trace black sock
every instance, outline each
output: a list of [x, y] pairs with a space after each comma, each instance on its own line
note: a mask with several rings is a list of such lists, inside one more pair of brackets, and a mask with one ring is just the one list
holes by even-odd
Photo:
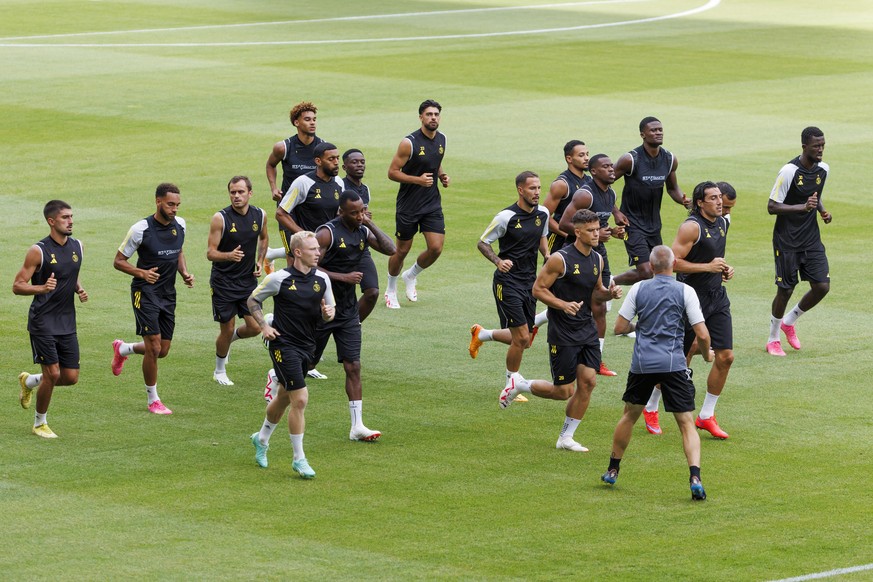
[[700, 467], [698, 466], [691, 466], [689, 467], [690, 471], [690, 479], [692, 479], [696, 476], [699, 481], [700, 479]]
[[[619, 457], [618, 459], [611, 456], [610, 459], [608, 469], [609, 470], [615, 469], [617, 473], [620, 469], [619, 465], [620, 465], [621, 460]], [[699, 474], [699, 469], [698, 472]]]

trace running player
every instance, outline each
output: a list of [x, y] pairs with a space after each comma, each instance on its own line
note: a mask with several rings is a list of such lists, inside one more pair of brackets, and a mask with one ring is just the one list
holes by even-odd
[[[694, 426], [695, 391], [681, 346], [684, 338], [686, 321], [692, 328], [706, 361], [712, 361], [709, 334], [695, 293], [689, 286], [675, 280], [672, 276], [674, 257], [670, 247], [657, 245], [647, 258], [654, 272], [654, 279], [639, 282], [632, 287], [621, 307], [615, 325], [615, 334], [622, 334], [636, 329], [636, 336], [630, 370], [623, 399], [625, 403], [624, 412], [615, 429], [609, 467], [600, 479], [611, 486], [616, 483], [622, 459], [631, 439], [634, 425], [639, 418], [654, 386], [663, 386], [666, 410], [673, 413], [682, 434], [683, 445], [690, 472], [689, 483], [693, 500], [706, 500], [706, 495], [700, 476], [700, 440]], [[637, 325], [632, 324], [633, 317], [638, 317]]]
[[[829, 266], [821, 236], [816, 214], [820, 214], [824, 223], [829, 224], [833, 217], [824, 207], [821, 196], [830, 167], [822, 161], [825, 139], [823, 131], [816, 127], [806, 127], [801, 134], [802, 153], [784, 166], [779, 173], [768, 202], [768, 212], [776, 217], [773, 234], [777, 292], [772, 304], [770, 330], [766, 351], [773, 356], [785, 356], [778, 333], [781, 329], [791, 347], [797, 350], [802, 348], [795, 329], [797, 319], [818, 304], [829, 292]], [[810, 289], [801, 299], [798, 304], [785, 315], [786, 307], [798, 282], [798, 271], [801, 280], [809, 281]]]
[[[260, 329], [247, 309], [246, 300], [256, 286], [262, 270], [268, 245], [268, 232], [265, 211], [249, 204], [253, 194], [251, 180], [245, 176], [233, 176], [227, 186], [231, 205], [214, 214], [210, 226], [206, 257], [213, 262], [210, 281], [212, 305], [214, 320], [220, 323], [220, 331], [216, 341], [216, 364], [213, 377], [221, 385], [234, 385], [225, 372], [231, 343], [239, 339], [252, 337], [260, 333]], [[240, 327], [235, 328], [235, 320], [238, 316], [245, 321]]]
[[[288, 417], [289, 433], [293, 451], [292, 469], [305, 479], [315, 478], [315, 474], [304, 453], [305, 410], [308, 400], [308, 392], [305, 378], [307, 369], [314, 359], [316, 325], [320, 320], [329, 321], [335, 317], [334, 302], [329, 277], [315, 268], [321, 251], [313, 232], [301, 231], [293, 235], [288, 241], [290, 253], [293, 258], [291, 265], [266, 277], [248, 299], [248, 308], [260, 328], [270, 354], [278, 381], [278, 389], [266, 409], [266, 416], [260, 431], [251, 435], [257, 464], [265, 469], [268, 465], [267, 453], [270, 437], [287, 409], [291, 408]], [[263, 303], [269, 296], [274, 298], [274, 317], [269, 325], [264, 319]]]
[[601, 355], [597, 340], [597, 331], [590, 308], [593, 300], [607, 300], [621, 297], [621, 289], [613, 284], [608, 289], [603, 286], [601, 274], [603, 263], [602, 257], [592, 249], [599, 243], [600, 221], [596, 213], [586, 209], [578, 211], [573, 219], [575, 242], [550, 255], [537, 277], [533, 287], [533, 295], [549, 307], [548, 338], [552, 380], [526, 380], [519, 374], [514, 374], [499, 396], [500, 408], [507, 408], [518, 393], [528, 392], [542, 398], [567, 400], [566, 416], [555, 448], [587, 453], [586, 448], [574, 440], [574, 434], [589, 405], [591, 394], [597, 383], [596, 373], [600, 366]]
[[28, 331], [30, 336], [34, 364], [40, 364], [41, 373], [32, 375], [22, 371], [18, 377], [20, 385], [19, 404], [26, 409], [30, 407], [33, 390], [37, 390], [36, 410], [32, 433], [43, 438], [57, 438], [47, 423], [47, 413], [55, 386], [69, 386], [78, 383], [80, 351], [77, 338], [75, 296], [82, 302], [88, 301], [88, 295], [78, 279], [83, 257], [83, 244], [72, 237], [73, 215], [71, 207], [63, 201], [51, 200], [44, 207], [44, 217], [50, 228], [49, 235], [32, 246], [27, 253], [22, 267], [14, 279], [13, 290], [14, 295], [34, 296], [28, 315]]
[[[144, 341], [136, 343], [126, 343], [117, 338], [113, 343], [112, 373], [117, 376], [121, 374], [125, 362], [132, 353], [143, 355], [142, 369], [148, 400], [148, 411], [155, 414], [167, 415], [173, 412], [160, 401], [157, 389], [158, 359], [166, 357], [170, 349], [175, 327], [176, 292], [175, 288], [176, 272], [180, 274], [186, 286], [193, 287], [195, 278], [188, 272], [183, 250], [187, 223], [176, 214], [181, 203], [179, 188], [172, 183], [161, 183], [155, 190], [156, 213], [132, 225], [117, 252], [114, 261], [114, 268], [131, 276], [131, 297], [136, 323], [136, 332]], [[138, 256], [136, 267], [128, 261], [135, 252]]]
[[[278, 204], [294, 180], [304, 174], [314, 171], [316, 167], [314, 160], [314, 148], [324, 141], [316, 135], [317, 121], [317, 108], [312, 102], [304, 101], [293, 106], [289, 113], [289, 118], [297, 133], [279, 142], [275, 143], [266, 164], [266, 174], [273, 200]], [[267, 260], [269, 261], [286, 256], [284, 246], [268, 249]], [[277, 185], [277, 167], [281, 163], [283, 172], [281, 189]], [[284, 233], [287, 238], [293, 233]], [[280, 226], [280, 238], [283, 233]], [[268, 271], [273, 269], [268, 265]]]
[[[285, 232], [295, 233], [304, 230], [313, 231], [323, 224], [336, 217], [339, 206], [339, 197], [344, 188], [343, 181], [338, 177], [340, 157], [336, 146], [327, 142], [323, 142], [314, 148], [314, 158], [317, 169], [295, 179], [281, 200], [276, 211], [276, 219]], [[286, 252], [290, 253], [286, 241]]]
[[[537, 302], [532, 293], [532, 287], [536, 277], [538, 250], [546, 259], [548, 255], [547, 243], [549, 212], [545, 206], [539, 204], [541, 185], [538, 175], [531, 171], [523, 171], [515, 179], [518, 196], [517, 201], [497, 214], [486, 229], [476, 247], [486, 259], [497, 267], [494, 273], [492, 289], [496, 303], [501, 330], [484, 330], [480, 324], [474, 324], [471, 331], [470, 355], [475, 358], [483, 341], [492, 340], [507, 344], [505, 385], [510, 385], [512, 376], [518, 374], [524, 351], [530, 346]], [[499, 250], [496, 254], [491, 246], [498, 241]]]
[[[615, 181], [614, 165], [606, 154], [597, 154], [589, 160], [590, 179], [574, 193], [559, 221], [559, 228], [565, 232], [572, 232], [572, 218], [579, 209], [590, 209], [599, 216], [601, 226], [598, 245], [594, 250], [603, 257], [603, 268], [602, 275], [604, 286], [608, 287], [612, 278], [605, 243], [615, 237], [622, 237], [624, 233], [624, 226], [609, 227], [609, 216], [617, 216], [619, 211], [616, 205], [616, 195], [611, 186]], [[591, 308], [597, 328], [600, 348], [602, 353], [605, 341], [607, 303], [594, 301]], [[617, 373], [609, 369], [602, 360], [597, 374], [616, 377]], [[567, 242], [572, 242], [572, 235], [567, 237]]]
[[336, 301], [336, 317], [329, 323], [321, 324], [316, 331], [316, 361], [320, 358], [330, 337], [334, 338], [338, 362], [342, 363], [346, 378], [345, 387], [348, 398], [351, 419], [350, 440], [359, 441], [374, 441], [382, 435], [379, 431], [369, 429], [362, 422], [361, 346], [362, 342], [362, 331], [355, 288], [361, 281], [363, 274], [357, 270], [365, 250], [370, 247], [385, 255], [392, 256], [396, 250], [393, 241], [366, 216], [363, 200], [354, 192], [346, 191], [340, 197], [339, 216], [318, 228], [316, 235], [320, 248], [319, 270], [330, 276]]
[[[345, 173], [343, 180], [345, 191], [353, 191], [359, 195], [364, 204], [364, 210], [368, 219], [372, 220], [372, 213], [369, 209], [370, 199], [370, 191], [368, 186], [362, 182], [366, 166], [366, 161], [362, 152], [357, 149], [350, 149], [342, 154], [342, 168]], [[379, 298], [379, 286], [377, 270], [370, 253], [366, 248], [357, 269], [363, 274], [360, 284], [361, 296], [357, 303], [361, 322], [367, 318], [374, 308]]]
[[648, 262], [650, 252], [654, 246], [662, 244], [660, 211], [664, 188], [674, 201], [687, 206], [688, 201], [678, 184], [676, 173], [678, 162], [674, 155], [662, 147], [663, 139], [663, 126], [657, 118], [647, 117], [640, 121], [639, 130], [644, 143], [633, 150], [621, 156], [615, 166], [616, 180], [625, 177], [620, 209], [622, 214], [616, 219], [618, 224], [626, 227], [624, 239], [630, 265], [633, 269], [614, 277], [616, 284], [627, 285], [652, 277], [652, 270]]
[[385, 297], [387, 308], [399, 309], [400, 305], [397, 299], [397, 281], [416, 234], [421, 231], [425, 239], [426, 249], [420, 253], [412, 267], [402, 273], [406, 296], [409, 301], [417, 301], [417, 276], [436, 261], [442, 252], [445, 236], [445, 224], [438, 181], [445, 189], [450, 186], [450, 178], [443, 169], [442, 162], [446, 147], [446, 136], [438, 131], [441, 114], [441, 105], [433, 100], [426, 100], [419, 106], [420, 129], [406, 136], [399, 145], [388, 171], [388, 179], [400, 183], [396, 205], [396, 243], [397, 251], [388, 261], [388, 282]]
[[567, 206], [574, 194], [578, 190], [589, 181], [590, 177], [585, 174], [589, 167], [589, 149], [583, 141], [574, 139], [567, 142], [563, 149], [567, 170], [558, 175], [551, 185], [544, 204], [550, 213], [549, 225], [548, 250], [550, 254], [566, 245], [566, 235], [573, 232], [571, 227], [564, 231], [559, 224]]

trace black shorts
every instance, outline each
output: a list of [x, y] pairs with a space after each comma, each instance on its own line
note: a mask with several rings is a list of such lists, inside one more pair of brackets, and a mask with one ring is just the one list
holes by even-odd
[[624, 238], [624, 242], [629, 259], [629, 266], [635, 266], [642, 263], [648, 263], [651, 251], [654, 247], [662, 244], [662, 239], [660, 234], [654, 235], [648, 235], [638, 230], [631, 227], [626, 227]]
[[416, 215], [408, 215], [397, 213], [395, 218], [396, 224], [396, 230], [395, 235], [398, 240], [410, 240], [419, 232], [433, 232], [439, 234], [445, 234], [445, 222], [443, 212], [439, 209], [426, 214]]
[[242, 318], [251, 314], [247, 306], [247, 300], [251, 293], [252, 289], [247, 292], [233, 292], [220, 289], [210, 288], [211, 294], [212, 306], [214, 321], [224, 323], [238, 317]]
[[784, 251], [774, 248], [775, 268], [776, 272], [775, 283], [779, 288], [792, 289], [798, 284], [798, 270], [801, 280], [815, 282], [829, 282], [829, 265], [823, 244], [820, 249], [804, 251]]
[[77, 333], [61, 335], [30, 335], [34, 364], [45, 365], [59, 364], [59, 368], [80, 369], [80, 354]]
[[147, 294], [138, 290], [132, 291], [131, 296], [136, 323], [136, 334], [142, 336], [159, 334], [163, 340], [172, 340], [175, 324], [175, 311], [176, 303], [175, 298]]
[[316, 348], [313, 363], [318, 362], [323, 354], [331, 334], [333, 336], [337, 355], [337, 363], [360, 361], [362, 341], [362, 333], [360, 320], [357, 315], [352, 319], [347, 319], [337, 322], [336, 320], [321, 324], [316, 331]]
[[611, 275], [611, 271], [609, 265], [607, 253], [605, 246], [601, 244], [594, 250], [600, 254], [603, 260], [602, 272], [601, 273], [603, 286], [607, 288], [609, 287]]
[[577, 368], [581, 365], [598, 371], [601, 363], [601, 352], [598, 343], [579, 346], [557, 346], [549, 344], [550, 366], [554, 385], [562, 385], [575, 382], [577, 375]]
[[291, 391], [306, 388], [305, 377], [310, 365], [310, 355], [299, 348], [278, 342], [272, 340], [267, 347], [273, 362], [273, 368], [280, 382], [286, 390]]
[[647, 404], [656, 385], [660, 384], [666, 412], [672, 413], [689, 412], [695, 410], [695, 388], [691, 378], [690, 370], [681, 370], [683, 371], [642, 374], [628, 372], [627, 387], [622, 399], [626, 403], [643, 406]]
[[500, 322], [501, 329], [527, 325], [529, 331], [533, 329], [536, 310], [536, 300], [533, 296], [531, 289], [520, 285], [509, 283], [500, 283], [492, 281], [492, 290], [495, 300]]
[[378, 273], [370, 252], [366, 249], [358, 264], [356, 269], [363, 274], [362, 278], [360, 282], [360, 289], [363, 292], [369, 289], [379, 289], [379, 284]]
[[566, 237], [562, 235], [550, 231], [547, 238], [548, 252], [550, 254], [558, 250], [564, 247], [566, 242]]
[[[708, 310], [704, 305], [703, 312], [706, 326], [709, 332], [711, 340], [711, 348], [715, 350], [732, 350], [732, 317], [729, 304], [723, 305], [718, 309], [714, 310]], [[687, 354], [696, 336], [691, 326], [686, 323], [684, 343], [684, 353]]]

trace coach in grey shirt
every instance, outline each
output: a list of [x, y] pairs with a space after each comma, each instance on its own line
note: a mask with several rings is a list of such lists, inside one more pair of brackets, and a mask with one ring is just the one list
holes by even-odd
[[[616, 482], [622, 457], [631, 439], [633, 426], [639, 418], [654, 388], [660, 384], [665, 404], [665, 411], [673, 413], [682, 434], [684, 448], [690, 471], [690, 486], [693, 500], [704, 500], [706, 496], [700, 477], [700, 441], [694, 426], [695, 390], [683, 351], [686, 318], [696, 335], [701, 352], [707, 361], [712, 361], [710, 339], [696, 294], [691, 287], [673, 279], [674, 254], [668, 246], [658, 245], [652, 250], [649, 258], [655, 278], [634, 283], [621, 308], [615, 326], [615, 334], [621, 334], [636, 330], [636, 337], [627, 385], [623, 398], [625, 406], [623, 415], [616, 427], [608, 471], [600, 479], [611, 486]], [[639, 319], [636, 324], [631, 323], [635, 316]]]

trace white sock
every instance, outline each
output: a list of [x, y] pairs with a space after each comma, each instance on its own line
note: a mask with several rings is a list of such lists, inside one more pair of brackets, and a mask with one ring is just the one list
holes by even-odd
[[700, 411], [699, 417], [704, 420], [711, 418], [714, 414], [715, 407], [719, 396], [706, 392], [705, 399]]
[[523, 393], [531, 393], [531, 381], [525, 379], [519, 374], [515, 381], [515, 387], [518, 392]]
[[780, 324], [782, 323], [782, 319], [771, 315], [770, 330], [770, 334], [768, 339], [768, 343], [780, 340]]
[[424, 269], [418, 265], [417, 260], [413, 265], [408, 271], [410, 277], [417, 277]]
[[25, 385], [29, 388], [36, 388], [41, 382], [42, 374], [32, 374], [27, 377], [25, 381]]
[[46, 421], [47, 413], [40, 413], [36, 412], [35, 414], [34, 427], [37, 427], [43, 424], [46, 424], [47, 420]]
[[581, 421], [581, 419], [576, 419], [569, 417], [566, 417], [560, 433], [559, 438], [565, 438], [572, 439], [574, 435], [577, 428]]
[[386, 293], [396, 295], [397, 291], [397, 281], [399, 276], [392, 276], [389, 274], [387, 278], [388, 282], [387, 283]]
[[156, 385], [152, 386], [146, 386], [146, 388], [148, 399], [148, 404], [150, 405], [159, 399]]
[[216, 360], [215, 373], [220, 374], [226, 373], [227, 356], [224, 357], [216, 356]]
[[240, 328], [235, 328], [229, 343], [232, 343], [240, 339], [241, 339], [238, 333], [239, 329]]
[[784, 316], [782, 323], [787, 326], [793, 326], [796, 322], [799, 317], [805, 313], [797, 304], [788, 314]]
[[295, 461], [300, 460], [305, 458], [303, 447], [303, 440], [304, 434], [290, 434], [290, 439], [293, 451], [293, 460]]
[[602, 355], [604, 347], [605, 339], [603, 338], [599, 338], [599, 346], [601, 354]]
[[269, 441], [273, 432], [277, 426], [277, 423], [271, 423], [265, 418], [264, 422], [259, 432], [259, 439], [261, 443], [265, 445], [269, 444]]
[[492, 340], [493, 330], [487, 330], [483, 328], [479, 332], [477, 337], [480, 341], [484, 342]]
[[284, 247], [278, 247], [274, 248], [270, 247], [272, 248], [268, 248], [266, 255], [266, 260], [270, 261], [274, 260], [278, 258], [284, 258], [286, 255]]
[[645, 407], [646, 412], [657, 412], [659, 404], [661, 397], [661, 390], [658, 388], [654, 388], [651, 395], [649, 400]]
[[362, 400], [357, 400], [355, 401], [349, 401], [349, 408], [351, 423], [351, 427], [353, 430], [359, 426], [363, 426], [362, 419]]
[[119, 347], [119, 351], [120, 355], [124, 356], [128, 356], [134, 353], [133, 343], [122, 343]]
[[535, 315], [534, 322], [534, 326], [541, 326], [548, 322], [548, 312], [546, 309]]

